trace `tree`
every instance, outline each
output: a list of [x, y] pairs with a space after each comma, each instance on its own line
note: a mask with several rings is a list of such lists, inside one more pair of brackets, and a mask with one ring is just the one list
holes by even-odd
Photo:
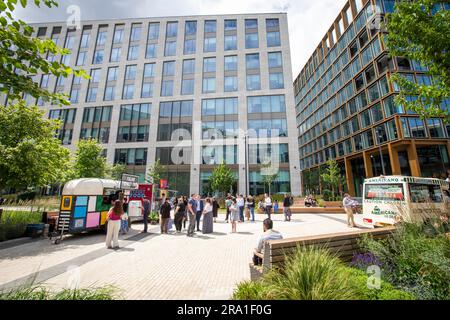
[[20, 101], [8, 107], [0, 105], [0, 190], [9, 187], [19, 189], [41, 186], [64, 180], [69, 166], [69, 158], [70, 152], [62, 146], [60, 140], [55, 137], [55, 132], [61, 125], [59, 121], [44, 119], [44, 112], [35, 106], [27, 107], [24, 101]]
[[211, 192], [217, 191], [223, 193], [229, 192], [236, 180], [230, 168], [223, 162], [220, 165], [215, 167], [209, 179], [209, 184]]
[[[18, 0], [0, 0], [0, 92], [8, 95], [9, 102], [21, 99], [23, 94], [28, 94], [35, 98], [41, 98], [45, 101], [51, 101], [57, 104], [69, 105], [71, 103], [67, 100], [67, 96], [59, 93], [53, 93], [40, 87], [38, 83], [33, 80], [33, 76], [39, 73], [48, 74], [52, 74], [55, 76], [67, 77], [73, 73], [77, 76], [88, 78], [84, 71], [80, 70], [76, 71], [65, 65], [56, 61], [50, 61], [46, 59], [47, 55], [51, 56], [64, 55], [71, 53], [68, 49], [59, 48], [51, 39], [42, 40], [38, 38], [32, 37], [34, 29], [23, 21], [13, 17], [13, 13], [17, 4]], [[54, 0], [33, 0], [34, 4], [39, 7], [42, 4], [50, 8], [58, 5]], [[24, 9], [27, 5], [27, 0], [20, 0], [20, 4]]]
[[108, 165], [104, 156], [102, 156], [102, 147], [97, 140], [93, 139], [86, 140], [80, 140], [77, 145], [77, 149], [75, 155], [73, 167], [74, 169], [74, 179], [85, 178], [105, 178], [108, 173]]
[[[417, 113], [422, 117], [443, 117], [446, 123], [450, 123], [449, 109], [442, 108], [442, 102], [450, 97], [450, 56], [449, 52], [450, 44], [450, 11], [442, 10], [435, 12], [436, 6], [443, 1], [427, 0], [403, 1], [398, 2], [393, 13], [386, 16], [387, 34], [386, 43], [391, 56], [405, 57], [412, 61], [416, 61], [428, 69], [428, 75], [432, 76], [434, 82], [430, 84], [420, 84], [412, 82], [399, 74], [394, 74], [392, 80], [400, 86], [400, 93], [395, 102]], [[418, 98], [411, 101], [410, 96]]]
[[160, 159], [157, 159], [153, 165], [149, 167], [147, 175], [148, 181], [150, 181], [152, 180], [155, 185], [159, 184], [161, 177], [166, 171], [166, 167], [160, 163]]
[[268, 186], [269, 192], [269, 197], [271, 194], [271, 187], [273, 182], [277, 179], [279, 175], [279, 171], [278, 169], [274, 169], [270, 163], [266, 165], [263, 165], [262, 167], [262, 171], [261, 175], [262, 175], [263, 184]]
[[332, 159], [331, 159], [326, 162], [327, 166], [324, 173], [323, 172], [320, 176], [324, 182], [330, 185], [333, 199], [335, 199], [335, 191], [339, 189], [339, 186], [343, 183], [344, 179], [343, 175], [341, 175], [341, 173], [340, 169], [336, 160]]
[[106, 177], [115, 180], [121, 180], [122, 178], [122, 174], [126, 173], [126, 166], [122, 164], [117, 164], [113, 165], [107, 164], [107, 172]]

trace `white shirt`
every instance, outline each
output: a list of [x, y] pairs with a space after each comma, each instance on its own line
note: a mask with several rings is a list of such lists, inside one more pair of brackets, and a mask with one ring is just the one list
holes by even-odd
[[237, 206], [239, 207], [243, 207], [245, 205], [245, 201], [244, 198], [238, 198], [237, 201]]
[[203, 212], [206, 213], [212, 212], [212, 205], [208, 203], [207, 202], [204, 208]]
[[272, 206], [272, 202], [270, 197], [266, 197], [268, 198], [265, 198], [265, 202], [266, 206]]

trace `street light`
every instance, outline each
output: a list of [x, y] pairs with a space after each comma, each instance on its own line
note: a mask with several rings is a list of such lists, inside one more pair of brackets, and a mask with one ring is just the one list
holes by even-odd
[[245, 173], [245, 196], [248, 196], [248, 160], [247, 156], [248, 152], [248, 139], [249, 137], [247, 132], [244, 133], [245, 152], [245, 169], [244, 167]]

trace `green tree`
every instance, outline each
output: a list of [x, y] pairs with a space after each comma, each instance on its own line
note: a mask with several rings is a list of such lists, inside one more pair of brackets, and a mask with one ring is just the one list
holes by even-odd
[[[400, 74], [394, 74], [392, 80], [400, 86], [400, 95], [396, 98], [396, 102], [419, 114], [422, 118], [442, 116], [446, 123], [450, 123], [450, 118], [448, 109], [441, 108], [442, 101], [450, 97], [450, 56], [449, 52], [450, 44], [450, 10], [433, 11], [441, 1], [427, 0], [420, 0], [408, 1], [402, 0], [396, 5], [394, 13], [387, 15], [386, 22], [388, 34], [386, 38], [386, 43], [391, 56], [405, 57], [418, 62], [428, 69], [428, 75], [432, 76], [434, 82], [430, 85], [411, 82]], [[411, 101], [410, 96], [419, 97]]]
[[106, 177], [115, 180], [121, 180], [122, 178], [122, 174], [126, 173], [126, 166], [122, 164], [117, 164], [113, 165], [107, 164], [107, 172]]
[[336, 192], [339, 188], [339, 186], [343, 184], [344, 178], [342, 174], [341, 173], [340, 169], [336, 160], [332, 159], [331, 159], [326, 162], [327, 166], [324, 173], [323, 172], [320, 176], [324, 183], [328, 184], [331, 188], [332, 194], [333, 199], [335, 199]]
[[261, 175], [262, 175], [263, 184], [268, 186], [268, 191], [270, 197], [271, 194], [271, 187], [274, 181], [278, 178], [279, 174], [279, 172], [278, 168], [275, 169], [270, 163], [262, 166], [262, 171]]
[[162, 176], [166, 171], [166, 167], [165, 166], [161, 164], [160, 159], [157, 159], [153, 165], [149, 167], [147, 175], [147, 180], [149, 181], [153, 181], [153, 184], [158, 185], [159, 185], [159, 182]]
[[[51, 101], [57, 104], [70, 105], [66, 95], [58, 93], [54, 93], [42, 88], [33, 80], [33, 76], [40, 73], [47, 74], [51, 74], [58, 77], [67, 77], [73, 73], [78, 76], [88, 77], [83, 70], [74, 71], [69, 67], [57, 61], [49, 61], [46, 59], [47, 55], [65, 55], [71, 52], [67, 49], [60, 48], [50, 39], [42, 40], [38, 38], [32, 37], [33, 32], [33, 28], [20, 19], [14, 19], [13, 14], [18, 2], [17, 0], [0, 0], [0, 92], [8, 95], [9, 102], [21, 99], [23, 94], [30, 95], [35, 98], [41, 98], [45, 101]], [[42, 4], [50, 8], [58, 5], [55, 0], [33, 0], [34, 4], [39, 7]], [[20, 5], [25, 8], [28, 2], [27, 0], [20, 0]]]
[[73, 167], [74, 171], [74, 179], [83, 178], [105, 178], [108, 173], [108, 165], [106, 160], [104, 156], [102, 156], [102, 147], [97, 140], [93, 139], [86, 140], [80, 140], [77, 145], [77, 149], [75, 155]]
[[44, 112], [35, 106], [27, 107], [24, 101], [20, 101], [8, 107], [0, 105], [0, 190], [6, 187], [10, 187], [18, 189], [23, 189], [29, 187], [36, 187], [57, 182], [64, 180], [69, 164], [69, 158], [70, 152], [62, 146], [60, 140], [55, 137], [55, 132], [61, 125], [59, 121], [44, 119]]
[[213, 192], [217, 191], [222, 193], [226, 193], [230, 191], [232, 187], [236, 180], [230, 168], [223, 162], [223, 163], [215, 167], [209, 180], [209, 189]]

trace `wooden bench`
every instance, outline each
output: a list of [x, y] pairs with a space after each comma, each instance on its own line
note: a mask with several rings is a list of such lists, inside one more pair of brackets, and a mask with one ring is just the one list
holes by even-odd
[[265, 242], [263, 254], [258, 255], [263, 259], [263, 267], [250, 265], [251, 276], [253, 281], [258, 278], [273, 267], [282, 268], [284, 264], [286, 257], [295, 252], [298, 246], [303, 247], [317, 246], [329, 249], [331, 253], [335, 254], [343, 261], [347, 263], [351, 262], [354, 254], [362, 251], [357, 241], [364, 235], [369, 235], [375, 239], [381, 239], [385, 238], [395, 230], [395, 227], [388, 227], [380, 229], [365, 229], [354, 232], [350, 232], [329, 234], [294, 238], [279, 240], [273, 240]]

